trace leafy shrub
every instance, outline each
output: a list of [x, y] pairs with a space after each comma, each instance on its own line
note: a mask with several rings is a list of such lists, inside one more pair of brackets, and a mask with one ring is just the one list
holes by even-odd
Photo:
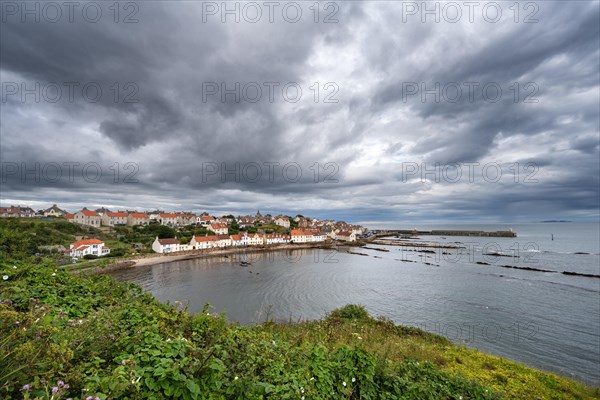
[[83, 258], [87, 260], [90, 260], [100, 258], [97, 255], [89, 254], [86, 255], [85, 254]]
[[370, 318], [368, 312], [364, 306], [352, 304], [349, 304], [341, 308], [333, 311], [330, 315], [333, 318], [338, 318], [352, 320], [364, 320]]

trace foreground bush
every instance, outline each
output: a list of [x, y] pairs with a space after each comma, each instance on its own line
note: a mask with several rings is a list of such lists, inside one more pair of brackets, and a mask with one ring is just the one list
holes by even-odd
[[[512, 392], [501, 393], [459, 373], [448, 372], [422, 354], [398, 353], [392, 347], [403, 341], [412, 345], [456, 349], [444, 339], [415, 329], [399, 327], [388, 321], [371, 319], [362, 307], [350, 305], [333, 312], [324, 320], [293, 324], [268, 323], [255, 327], [242, 327], [229, 324], [223, 316], [211, 315], [207, 309], [193, 316], [184, 311], [158, 302], [135, 285], [117, 281], [105, 276], [82, 277], [56, 270], [51, 266], [5, 265], [1, 266], [0, 299], [0, 398], [161, 399], [415, 399], [496, 399]], [[565, 381], [583, 393], [593, 393], [590, 389]], [[559, 395], [571, 396], [568, 390], [561, 387]], [[465, 360], [476, 359], [461, 353]], [[379, 346], [387, 342], [386, 351]], [[552, 383], [552, 390], [560, 390]]]

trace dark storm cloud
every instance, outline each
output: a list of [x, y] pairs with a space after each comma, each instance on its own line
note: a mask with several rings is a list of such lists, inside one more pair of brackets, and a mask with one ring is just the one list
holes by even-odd
[[[222, 21], [220, 13], [203, 20], [203, 2], [138, 2], [137, 23], [115, 23], [106, 3], [101, 21], [20, 22], [19, 17], [9, 16], [1, 24], [0, 72], [5, 96], [7, 82], [27, 85], [70, 82], [98, 84], [103, 93], [96, 102], [76, 97], [75, 101], [23, 101], [17, 94], [3, 98], [0, 122], [1, 156], [4, 167], [0, 197], [3, 202], [42, 204], [59, 202], [74, 208], [87, 204], [127, 207], [249, 212], [261, 208], [355, 220], [454, 218], [530, 218], [532, 208], [542, 218], [557, 214], [592, 217], [598, 215], [599, 33], [598, 2], [539, 2], [538, 24], [512, 23], [509, 16], [498, 25], [483, 21], [457, 23], [402, 21], [402, 2], [338, 2], [337, 23], [321, 23], [327, 12], [321, 8], [317, 24], [309, 3], [303, 4], [303, 19], [293, 24], [276, 12], [273, 24], [264, 18], [258, 23]], [[439, 164], [494, 161], [504, 165], [534, 163], [539, 169], [537, 183], [528, 185], [509, 179], [491, 183], [480, 179], [472, 183], [403, 179], [403, 163]], [[500, 100], [492, 103], [478, 93], [472, 101], [466, 92], [454, 102], [407, 94], [405, 82], [445, 85], [451, 82], [497, 83], [504, 90]], [[35, 179], [20, 170], [78, 161], [73, 171], [79, 179]], [[247, 86], [260, 87], [263, 95], [255, 102], [229, 93], [222, 97], [221, 90]], [[283, 97], [281, 89], [290, 82], [302, 88], [302, 97], [297, 103]], [[82, 170], [90, 162], [103, 168], [99, 181], [87, 180]], [[327, 82], [338, 86], [333, 103], [324, 103]], [[523, 85], [534, 81], [536, 103], [522, 102], [530, 92]], [[297, 180], [293, 170], [281, 171], [288, 164], [299, 165], [303, 174]], [[519, 81], [519, 101], [515, 101], [510, 86]], [[254, 179], [254, 163], [262, 167], [260, 179]], [[265, 164], [279, 163], [271, 177]], [[277, 85], [271, 100], [266, 83]], [[135, 182], [123, 182], [132, 171]], [[315, 102], [314, 82], [320, 91]], [[135, 170], [124, 170], [129, 161]]]

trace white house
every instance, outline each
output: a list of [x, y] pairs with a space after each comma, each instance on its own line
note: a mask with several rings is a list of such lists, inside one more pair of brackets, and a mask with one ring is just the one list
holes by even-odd
[[350, 231], [341, 231], [343, 232], [339, 232], [335, 233], [335, 237], [334, 238], [341, 241], [352, 242], [356, 241], [356, 235], [354, 232]]
[[321, 232], [317, 231], [297, 229], [291, 230], [291, 241], [294, 243], [299, 243], [320, 242], [326, 240], [326, 235]]
[[50, 216], [55, 217], [59, 217], [63, 216], [67, 214], [67, 212], [61, 209], [55, 204], [53, 206], [43, 211], [43, 215], [46, 217]]
[[180, 251], [180, 244], [178, 238], [171, 238], [159, 239], [158, 235], [152, 245], [152, 249], [157, 253], [170, 253]]
[[272, 234], [266, 234], [264, 238], [264, 244], [270, 245], [275, 244], [282, 244], [289, 243], [291, 239], [290, 235]]
[[110, 253], [110, 249], [100, 240], [93, 238], [95, 239], [86, 239], [80, 240], [75, 242], [70, 245], [70, 253], [71, 257], [83, 258], [86, 255], [94, 255], [99, 257]]
[[230, 235], [231, 241], [231, 245], [234, 246], [241, 246], [246, 245], [244, 238], [245, 235], [240, 234]]
[[289, 229], [290, 227], [290, 223], [289, 218], [283, 216], [279, 216], [274, 219], [274, 223], [279, 226], [286, 228], [284, 229]]
[[213, 232], [217, 235], [227, 235], [228, 233], [228, 229], [227, 225], [220, 223], [213, 223], [208, 226], [208, 230], [212, 231]]
[[247, 244], [251, 246], [259, 245], [263, 245], [264, 241], [263, 237], [261, 235], [257, 234], [245, 234], [246, 238]]
[[217, 236], [193, 236], [190, 242], [190, 246], [192, 246], [195, 250], [212, 248], [213, 247], [217, 247], [216, 243], [217, 239]]

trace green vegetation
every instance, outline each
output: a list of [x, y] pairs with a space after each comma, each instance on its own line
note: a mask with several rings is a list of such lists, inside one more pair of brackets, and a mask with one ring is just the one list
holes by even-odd
[[12, 263], [0, 262], [0, 358], [0, 399], [22, 398], [63, 399], [67, 398], [184, 399], [532, 399], [574, 399], [595, 398], [600, 392], [563, 378], [531, 369], [519, 364], [453, 345], [444, 338], [415, 329], [398, 326], [387, 320], [371, 318], [361, 306], [349, 305], [320, 320], [300, 323], [277, 323], [270, 321], [258, 326], [244, 327], [228, 323], [223, 315], [211, 315], [208, 308], [194, 316], [179, 307], [161, 304], [139, 287], [104, 276], [77, 276], [48, 264], [33, 265], [23, 262]]

